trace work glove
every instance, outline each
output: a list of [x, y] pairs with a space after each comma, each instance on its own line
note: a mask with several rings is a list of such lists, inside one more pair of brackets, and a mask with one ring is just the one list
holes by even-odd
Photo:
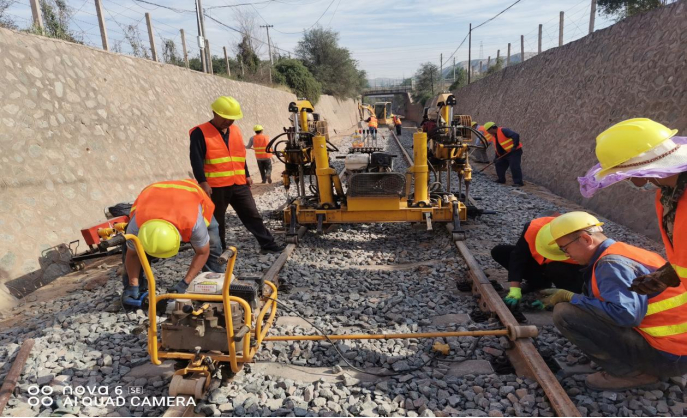
[[521, 288], [515, 287], [510, 287], [509, 292], [504, 299], [504, 303], [510, 308], [515, 308], [519, 303], [522, 296], [522, 292]]
[[543, 306], [544, 305], [547, 307], [554, 307], [557, 303], [566, 302], [570, 302], [575, 293], [562, 289], [549, 288], [551, 289], [546, 289], [540, 290], [540, 294], [547, 296], [542, 299]]
[[542, 301], [538, 300], [536, 300], [529, 305], [530, 307], [531, 308], [535, 310], [545, 310], [546, 308], [546, 307]]
[[652, 273], [635, 278], [628, 289], [642, 295], [646, 295], [661, 292], [668, 287], [676, 287], [680, 285], [680, 279], [676, 272], [670, 263], [667, 263]]
[[177, 283], [172, 289], [169, 293], [177, 293], [181, 294], [186, 293], [187, 290], [189, 286], [183, 279]]
[[122, 298], [122, 303], [126, 305], [135, 305], [138, 300], [140, 296], [139, 290], [139, 286], [127, 286], [124, 290]]

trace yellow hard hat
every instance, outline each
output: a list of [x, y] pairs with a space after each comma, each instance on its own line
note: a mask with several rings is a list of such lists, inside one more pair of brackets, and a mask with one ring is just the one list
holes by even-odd
[[550, 231], [552, 240], [548, 244], [556, 244], [556, 240], [574, 232], [579, 231], [594, 226], [600, 226], [604, 224], [595, 217], [587, 212], [578, 211], [574, 211], [559, 216], [550, 222]]
[[472, 121], [471, 126], [473, 127], [478, 124], [476, 121]]
[[551, 223], [544, 225], [537, 234], [535, 240], [535, 245], [537, 252], [549, 260], [558, 261], [563, 261], [569, 259], [569, 258], [557, 245], [551, 234]]
[[165, 220], [159, 219], [153, 219], [145, 222], [139, 229], [138, 237], [146, 253], [157, 258], [168, 258], [172, 257], [178, 253], [180, 246], [180, 234], [177, 228], [171, 223]]
[[646, 152], [675, 135], [678, 131], [646, 118], [634, 118], [617, 123], [598, 135], [596, 139], [596, 155], [602, 169], [597, 175], [602, 175], [606, 171]]
[[262, 126], [263, 125], [256, 125], [253, 127], [253, 131], [256, 132], [262, 131], [264, 130]]
[[489, 130], [491, 128], [496, 125], [495, 122], [487, 122], [486, 124], [485, 122], [484, 128], [485, 130]]
[[232, 97], [226, 96], [221, 96], [214, 101], [211, 106], [212, 110], [216, 113], [223, 118], [231, 120], [237, 120], [242, 118], [243, 116], [240, 105], [237, 100]]

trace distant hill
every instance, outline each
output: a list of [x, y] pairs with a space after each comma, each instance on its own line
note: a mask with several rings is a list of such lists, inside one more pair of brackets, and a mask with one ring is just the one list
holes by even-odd
[[[472, 59], [471, 62], [473, 68], [473, 72], [479, 71], [479, 63], [482, 62], [483, 67], [483, 71], [486, 71], [486, 67], [488, 59]], [[521, 56], [519, 52], [516, 54], [511, 53], [510, 63], [511, 65], [515, 64], [520, 63]], [[453, 74], [453, 68], [450, 64], [447, 69], [445, 67], [443, 72], [444, 78], [451, 78]], [[467, 60], [456, 63], [456, 68], [467, 68], [468, 62]], [[525, 51], [525, 60], [537, 55], [537, 53]], [[492, 55], [491, 60], [491, 65], [494, 65], [496, 61], [496, 57]], [[505, 67], [506, 56], [502, 55], [501, 57], [504, 61], [504, 65]]]

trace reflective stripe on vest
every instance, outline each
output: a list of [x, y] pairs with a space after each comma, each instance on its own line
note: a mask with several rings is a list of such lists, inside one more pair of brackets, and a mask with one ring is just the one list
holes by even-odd
[[[497, 135], [498, 143], [505, 153], [509, 153], [513, 148], [513, 140], [504, 134], [502, 128], [498, 127], [497, 130]], [[522, 148], [522, 143], [520, 142], [517, 149]], [[495, 147], [497, 150], [499, 148]], [[502, 155], [497, 152], [497, 154]]]
[[203, 134], [206, 145], [206, 153], [204, 161], [204, 169], [206, 180], [212, 188], [246, 184], [245, 170], [246, 152], [240, 129], [236, 124], [232, 124], [229, 128], [228, 146], [224, 141], [220, 132], [209, 122], [207, 122], [191, 129], [189, 133], [193, 132], [196, 128], [200, 128]]
[[[677, 355], [687, 355], [687, 290], [681, 286], [668, 288], [659, 294], [648, 299], [647, 313], [639, 326], [635, 328], [647, 341], [653, 348]], [[665, 260], [660, 255], [623, 243], [614, 243], [603, 252], [593, 267], [591, 286], [593, 295], [598, 299], [603, 301], [599, 289], [595, 272], [596, 263], [605, 256], [615, 254], [628, 258], [646, 266], [656, 269], [665, 264]]]
[[370, 121], [368, 123], [368, 127], [372, 128], [376, 128], [378, 127], [378, 123], [376, 118], [375, 117], [371, 117]]
[[262, 134], [256, 134], [253, 138], [253, 147], [255, 151], [255, 155], [256, 159], [270, 159], [273, 155], [270, 153], [265, 152], [267, 144], [270, 142], [266, 135]]
[[143, 189], [132, 206], [131, 216], [136, 215], [136, 224], [140, 227], [147, 221], [153, 219], [163, 219], [173, 224], [179, 231], [182, 241], [189, 241], [198, 217], [198, 207], [200, 206], [206, 227], [210, 224], [215, 206], [209, 196], [192, 180], [179, 180], [154, 183]]
[[667, 258], [680, 278], [683, 287], [687, 288], [687, 193], [683, 193], [678, 202], [675, 217], [673, 231], [673, 238], [672, 243], [668, 238], [663, 226], [663, 206], [660, 200], [661, 192], [659, 189], [656, 193], [655, 204], [659, 226], [665, 249]]

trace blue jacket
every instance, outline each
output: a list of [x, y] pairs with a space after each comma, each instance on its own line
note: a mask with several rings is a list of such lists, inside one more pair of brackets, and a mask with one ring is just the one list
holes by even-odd
[[640, 276], [651, 273], [654, 269], [625, 257], [617, 255], [608, 255], [598, 262], [595, 269], [598, 288], [603, 301], [593, 296], [591, 285], [591, 281], [594, 265], [604, 251], [616, 241], [607, 238], [597, 249], [589, 263], [583, 270], [585, 281], [583, 288], [583, 295], [576, 295], [572, 297], [571, 303], [581, 308], [607, 318], [612, 322], [623, 327], [636, 327], [641, 323], [647, 311], [648, 301], [648, 296], [635, 293], [627, 289], [634, 279]]

